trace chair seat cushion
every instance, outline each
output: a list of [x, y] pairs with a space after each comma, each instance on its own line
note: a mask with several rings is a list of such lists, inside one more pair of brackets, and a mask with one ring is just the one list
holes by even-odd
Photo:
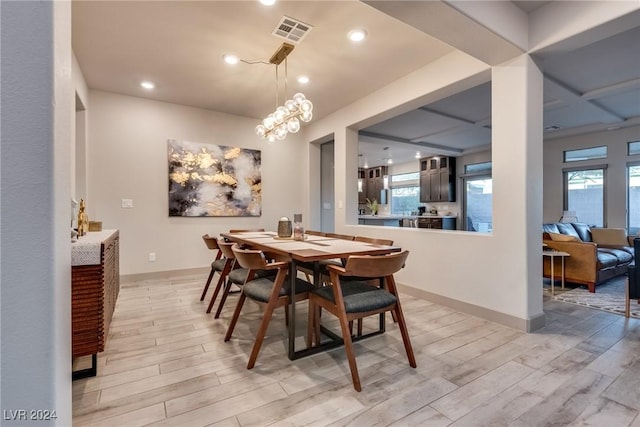
[[[347, 282], [341, 282], [341, 286], [343, 293], [343, 297], [345, 304], [345, 309], [347, 313], [356, 313], [372, 311], [388, 307], [396, 303], [396, 297], [387, 291], [376, 286], [360, 281], [351, 281]], [[332, 286], [325, 286], [327, 287], [317, 288], [312, 291], [315, 295], [335, 303]]]
[[[249, 269], [245, 268], [239, 268], [233, 270], [228, 274], [228, 278], [231, 283], [241, 285], [245, 283], [248, 273]], [[277, 273], [277, 270], [257, 270], [255, 273], [254, 278], [274, 277]]]
[[[251, 299], [265, 303], [269, 300], [274, 284], [273, 278], [266, 278], [262, 278], [254, 279], [244, 285], [243, 290], [246, 296]], [[302, 279], [296, 277], [296, 294], [308, 292], [313, 289], [313, 285]], [[286, 296], [290, 294], [290, 279], [288, 275], [280, 291], [279, 296]]]
[[226, 259], [222, 258], [217, 260], [216, 260], [211, 263], [211, 268], [216, 271], [222, 271], [224, 268], [226, 261]]

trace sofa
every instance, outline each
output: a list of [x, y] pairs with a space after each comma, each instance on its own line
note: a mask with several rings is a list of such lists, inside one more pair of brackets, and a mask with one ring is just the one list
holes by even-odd
[[[634, 260], [634, 250], [632, 246], [632, 237], [627, 236], [625, 229], [609, 228], [594, 228], [582, 223], [565, 223], [560, 222], [543, 224], [543, 241], [547, 249], [562, 251], [571, 254], [565, 260], [565, 281], [586, 285], [590, 292], [594, 293], [597, 285], [611, 278], [627, 273], [628, 267]], [[545, 277], [550, 277], [550, 263], [543, 262], [543, 273]]]

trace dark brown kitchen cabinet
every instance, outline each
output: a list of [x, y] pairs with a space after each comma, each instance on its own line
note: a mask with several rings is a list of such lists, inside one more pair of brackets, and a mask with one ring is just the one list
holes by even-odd
[[367, 187], [366, 170], [362, 168], [358, 168], [358, 204], [365, 204], [367, 196]]
[[420, 160], [420, 202], [455, 202], [455, 157], [429, 157]]
[[373, 202], [374, 199], [381, 203], [381, 191], [384, 187], [384, 177], [387, 173], [387, 166], [379, 166], [372, 168], [366, 169], [366, 195], [365, 199], [367, 198]]

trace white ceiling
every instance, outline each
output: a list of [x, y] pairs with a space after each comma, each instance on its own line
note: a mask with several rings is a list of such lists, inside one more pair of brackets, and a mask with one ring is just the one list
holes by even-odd
[[[315, 121], [335, 111], [452, 51], [451, 46], [400, 20], [410, 21], [412, 9], [419, 6], [438, 7], [438, 2], [371, 2], [375, 6], [352, 0], [348, 1], [280, 1], [270, 8], [255, 1], [73, 1], [73, 48], [89, 88], [143, 97], [260, 119], [276, 108], [275, 65], [240, 63], [231, 67], [222, 61], [223, 54], [232, 53], [247, 61], [267, 61], [284, 40], [271, 34], [284, 14], [314, 27], [289, 56], [287, 67], [287, 96], [301, 90], [313, 101]], [[545, 132], [545, 139], [640, 123], [640, 23], [631, 29], [564, 54], [537, 55], [545, 74], [544, 127], [558, 126], [559, 130]], [[491, 136], [490, 82], [362, 130], [360, 150], [373, 167], [391, 154], [396, 163], [412, 159], [419, 149], [423, 155], [434, 153], [455, 155], [489, 146]], [[527, 14], [554, 5], [547, 1], [514, 1], [515, 5]], [[454, 37], [459, 30], [457, 16], [442, 15], [437, 23]], [[365, 28], [369, 36], [363, 44], [352, 44], [345, 36], [352, 28]], [[387, 3], [410, 18], [395, 18], [375, 8], [382, 8]], [[280, 79], [279, 102], [284, 102], [284, 63], [279, 67]], [[140, 80], [151, 80], [158, 86], [153, 92], [139, 87]], [[304, 88], [294, 80], [302, 73], [312, 80]]]

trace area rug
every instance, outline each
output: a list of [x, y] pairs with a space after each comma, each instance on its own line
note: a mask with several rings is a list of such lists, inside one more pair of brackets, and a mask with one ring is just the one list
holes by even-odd
[[[569, 287], [573, 285], [566, 286], [564, 292], [559, 286], [555, 286], [555, 294], [552, 298], [556, 300], [579, 305], [623, 315], [625, 311], [625, 298], [626, 276], [622, 276], [611, 280], [596, 286], [596, 293], [590, 293], [586, 286], [578, 286], [572, 289]], [[630, 317], [640, 318], [640, 304], [635, 300], [631, 300], [630, 307]], [[550, 292], [546, 286], [544, 292]]]

